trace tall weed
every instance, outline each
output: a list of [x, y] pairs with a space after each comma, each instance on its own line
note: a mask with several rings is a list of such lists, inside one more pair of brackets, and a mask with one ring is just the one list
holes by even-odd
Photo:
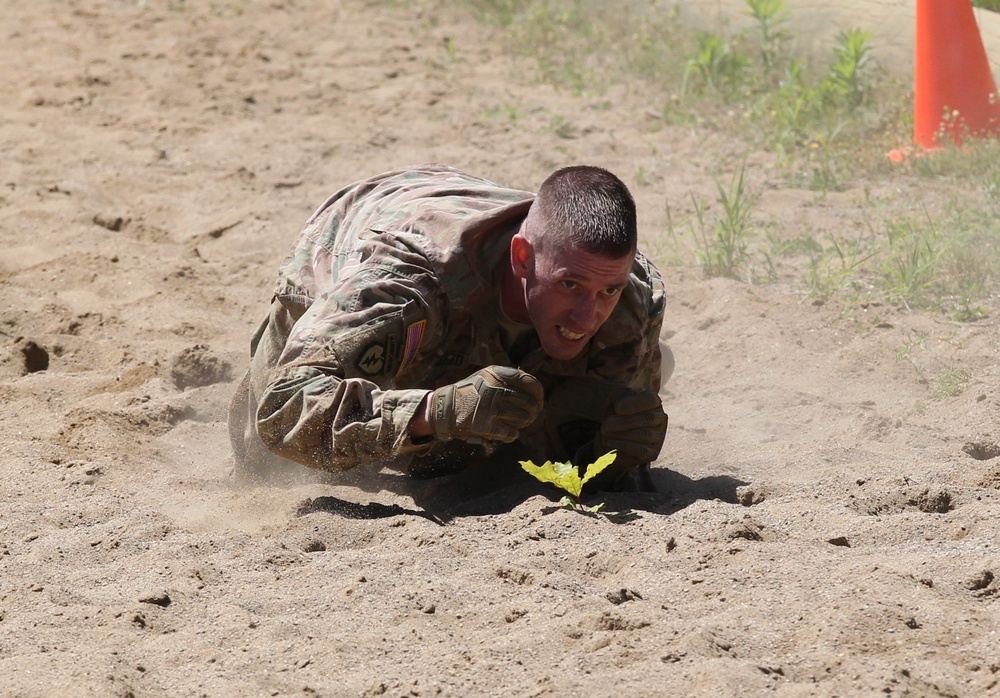
[[746, 0], [749, 14], [756, 20], [756, 26], [759, 33], [761, 62], [766, 73], [772, 72], [779, 61], [785, 55], [787, 43], [790, 37], [786, 27], [788, 16], [788, 11], [783, 0]]
[[704, 206], [694, 201], [698, 226], [695, 232], [696, 242], [695, 254], [706, 276], [715, 277], [745, 278], [749, 257], [748, 247], [754, 235], [750, 220], [758, 195], [750, 189], [745, 180], [745, 163], [734, 174], [727, 189], [716, 178], [715, 182], [722, 207], [722, 214], [718, 216], [710, 229], [705, 225]]

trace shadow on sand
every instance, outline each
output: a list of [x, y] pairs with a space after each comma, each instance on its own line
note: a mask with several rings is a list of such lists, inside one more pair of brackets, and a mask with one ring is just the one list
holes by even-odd
[[[411, 498], [416, 506], [409, 508], [396, 504], [388, 505], [374, 502], [363, 504], [333, 496], [323, 496], [306, 500], [298, 509], [299, 516], [320, 511], [355, 519], [374, 519], [405, 515], [422, 517], [442, 525], [455, 518], [508, 513], [531, 497], [544, 496], [554, 503], [542, 511], [547, 514], [562, 508], [557, 504], [562, 494], [555, 486], [535, 481], [509, 459], [502, 463], [490, 458], [457, 474], [428, 480], [418, 480], [400, 473], [385, 472], [360, 478], [339, 478], [329, 484], [358, 486], [358, 499], [363, 499], [362, 492], [388, 491]], [[583, 503], [605, 502], [604, 509], [599, 515], [615, 523], [624, 523], [636, 519], [641, 511], [663, 515], [670, 515], [700, 500], [717, 499], [728, 503], [750, 505], [739, 489], [750, 484], [729, 476], [710, 476], [695, 480], [668, 469], [654, 467], [651, 473], [657, 492], [608, 492], [584, 493]]]

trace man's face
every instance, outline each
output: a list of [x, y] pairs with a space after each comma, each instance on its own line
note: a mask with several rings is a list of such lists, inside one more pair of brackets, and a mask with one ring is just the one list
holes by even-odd
[[634, 257], [633, 253], [614, 260], [570, 245], [550, 245], [539, 251], [521, 237], [512, 246], [515, 274], [522, 280], [526, 314], [539, 337], [543, 350], [551, 357], [560, 360], [572, 359], [580, 353], [613, 311], [628, 280]]

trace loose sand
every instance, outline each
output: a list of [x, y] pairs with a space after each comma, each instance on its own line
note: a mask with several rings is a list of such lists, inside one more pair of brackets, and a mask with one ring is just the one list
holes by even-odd
[[[558, 495], [517, 470], [487, 484], [470, 477], [423, 484], [359, 474], [289, 487], [238, 488], [229, 481], [224, 407], [246, 362], [249, 334], [265, 312], [275, 267], [312, 208], [343, 183], [403, 164], [442, 161], [509, 185], [533, 189], [552, 168], [581, 161], [609, 167], [635, 189], [647, 249], [660, 245], [668, 202], [677, 220], [691, 214], [690, 193], [712, 200], [715, 175], [727, 179], [745, 147], [714, 133], [651, 126], [640, 95], [612, 90], [611, 105], [510, 78], [518, 69], [486, 27], [430, 11], [355, 0], [246, 2], [80, 0], [8, 2], [0, 16], [0, 56], [6, 87], [0, 109], [0, 691], [10, 696], [743, 696], [1000, 695], [1000, 447], [1000, 365], [996, 316], [974, 324], [952, 324], [939, 313], [810, 303], [793, 285], [706, 280], [694, 265], [663, 267], [670, 293], [665, 333], [676, 355], [677, 371], [662, 393], [672, 425], [654, 472], [661, 494], [607, 496], [608, 516], [589, 517], [558, 508]], [[750, 153], [749, 176], [763, 194], [755, 216], [784, 234], [864, 228], [862, 199], [934, 184], [906, 176], [824, 196], [777, 182], [769, 154]], [[969, 386], [957, 396], [933, 396], [936, 380], [958, 367], [969, 372]]]

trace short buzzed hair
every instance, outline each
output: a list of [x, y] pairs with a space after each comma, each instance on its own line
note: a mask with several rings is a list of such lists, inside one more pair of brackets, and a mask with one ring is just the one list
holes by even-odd
[[591, 166], [572, 166], [556, 170], [541, 184], [530, 213], [534, 226], [540, 226], [542, 230], [537, 230], [536, 245], [554, 241], [557, 245], [569, 243], [590, 253], [616, 259], [635, 252], [637, 247], [637, 220], [635, 203], [627, 187], [617, 176], [602, 168]]

